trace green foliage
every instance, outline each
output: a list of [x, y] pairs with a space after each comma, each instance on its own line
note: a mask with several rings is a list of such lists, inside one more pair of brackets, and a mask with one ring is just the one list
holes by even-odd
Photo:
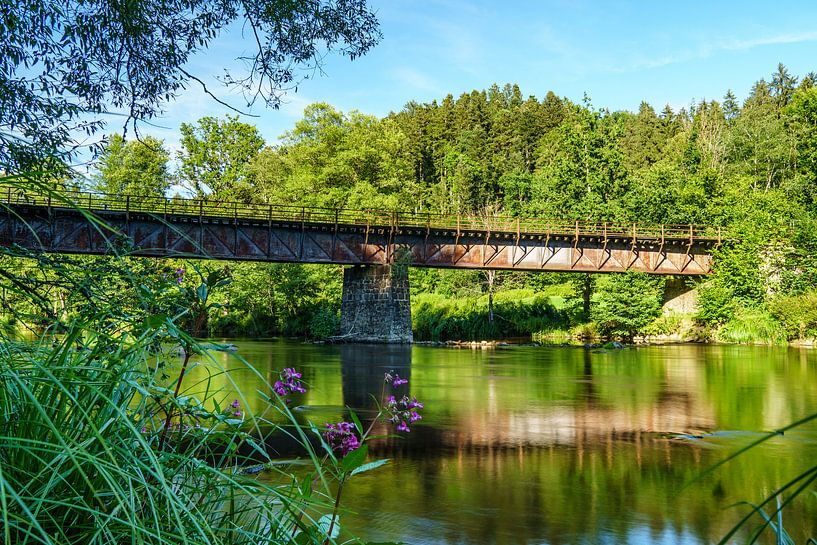
[[180, 166], [180, 182], [194, 191], [195, 195], [199, 197], [208, 196], [216, 200], [251, 202], [255, 197], [248, 175], [249, 164], [257, 155], [264, 145], [264, 141], [256, 127], [239, 121], [237, 117], [227, 116], [225, 120], [208, 117], [201, 118], [195, 126], [183, 122], [180, 128], [181, 135], [179, 156]]
[[671, 313], [666, 315], [662, 315], [658, 317], [646, 326], [643, 330], [644, 334], [649, 335], [669, 335], [680, 332], [684, 323], [686, 317], [684, 315], [677, 313]]
[[314, 339], [325, 339], [338, 334], [340, 325], [340, 318], [336, 310], [321, 306], [313, 315], [309, 323], [309, 336]]
[[[337, 315], [340, 308], [342, 277], [340, 268], [317, 265], [234, 263], [230, 265], [232, 282], [216, 295], [222, 307], [211, 311], [209, 317], [209, 330], [213, 335], [267, 337], [276, 335], [326, 337], [330, 326], [329, 315]], [[313, 320], [315, 325], [322, 324], [318, 330], [312, 332]], [[320, 313], [323, 318], [315, 318]]]
[[817, 338], [817, 291], [810, 291], [797, 295], [783, 296], [773, 299], [769, 305], [771, 315], [782, 324], [788, 339], [812, 339]]
[[488, 320], [488, 296], [450, 299], [440, 295], [425, 294], [414, 298], [412, 316], [414, 336], [416, 340], [481, 340], [531, 336], [533, 334], [567, 327], [567, 323], [564, 315], [551, 304], [548, 297], [524, 290], [511, 290], [497, 294], [494, 303], [494, 322]]
[[327, 50], [335, 50], [353, 59], [367, 52], [380, 38], [377, 20], [364, 0], [353, 0], [341, 3], [324, 1], [287, 3], [273, 6], [261, 1], [148, 0], [112, 5], [104, 0], [23, 0], [4, 5], [2, 40], [0, 44], [0, 172], [20, 172], [56, 158], [71, 158], [78, 139], [105, 126], [103, 116], [114, 110], [125, 111], [127, 123], [150, 119], [192, 82], [202, 81], [188, 71], [188, 59], [211, 46], [212, 41], [227, 28], [244, 25], [255, 38], [250, 55], [243, 57], [245, 70], [228, 70], [222, 79], [227, 86], [243, 91], [251, 104], [260, 97], [267, 105], [278, 106], [281, 89], [299, 82], [299, 67], [318, 68]]
[[643, 273], [627, 273], [618, 275], [610, 275], [600, 278], [598, 287], [599, 293], [596, 303], [592, 308], [591, 315], [602, 335], [629, 338], [642, 331], [655, 318], [660, 315], [663, 291], [663, 280]]
[[703, 285], [699, 290], [698, 308], [696, 319], [705, 324], [722, 324], [733, 318], [736, 306], [732, 289], [719, 282], [714, 281]]
[[817, 88], [812, 87], [795, 93], [791, 102], [787, 107], [787, 112], [791, 117], [797, 144], [797, 165], [803, 177], [796, 189], [800, 194], [800, 198], [807, 202], [813, 203], [817, 202]]
[[526, 214], [550, 217], [565, 217], [571, 219], [589, 219], [606, 220], [613, 219], [619, 212], [615, 203], [625, 192], [625, 174], [622, 164], [622, 155], [617, 143], [621, 129], [619, 119], [603, 111], [595, 111], [585, 107], [573, 106], [565, 120], [557, 128], [541, 138], [538, 153], [537, 169], [533, 187], [534, 196]]
[[333, 207], [393, 209], [411, 208], [417, 197], [412, 194], [410, 167], [404, 150], [408, 147], [407, 138], [392, 122], [355, 112], [345, 115], [326, 103], [318, 103], [306, 107], [303, 119], [297, 122], [294, 129], [285, 135], [283, 146], [264, 149], [249, 167], [257, 188], [266, 200], [278, 203]]
[[118, 134], [112, 134], [100, 158], [99, 172], [94, 185], [95, 190], [114, 197], [130, 196], [153, 197], [164, 197], [170, 186], [170, 176], [168, 170], [168, 153], [163, 146], [163, 142], [152, 137], [147, 136], [138, 140], [128, 141]]
[[782, 325], [767, 311], [759, 309], [741, 309], [717, 331], [717, 338], [722, 341], [740, 343], [773, 344], [781, 344], [786, 342], [786, 332]]

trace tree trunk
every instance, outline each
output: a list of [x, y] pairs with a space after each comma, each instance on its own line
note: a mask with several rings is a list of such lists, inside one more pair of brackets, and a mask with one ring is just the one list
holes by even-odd
[[493, 304], [493, 290], [496, 271], [492, 270], [487, 270], [486, 272], [488, 288], [488, 315], [489, 323], [493, 323], [494, 319]]
[[592, 287], [592, 281], [590, 275], [586, 274], [583, 280], [582, 292], [583, 304], [583, 312], [585, 320], [589, 320], [590, 318], [591, 303]]

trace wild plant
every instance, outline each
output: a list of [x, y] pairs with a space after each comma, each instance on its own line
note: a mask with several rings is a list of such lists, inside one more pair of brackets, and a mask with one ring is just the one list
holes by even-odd
[[[215, 308], [211, 294], [230, 281], [228, 269], [207, 270], [192, 263], [146, 275], [138, 261], [121, 255], [93, 259], [25, 253], [13, 247], [2, 250], [12, 263], [26, 262], [39, 272], [34, 276], [5, 267], [0, 282], [11, 304], [3, 310], [24, 323], [36, 314], [40, 321], [27, 338], [7, 331], [0, 332], [0, 535], [3, 543], [60, 545], [99, 544], [336, 544], [340, 537], [340, 501], [344, 483], [353, 476], [380, 466], [386, 460], [366, 461], [373, 423], [366, 430], [352, 411], [351, 421], [325, 426], [301, 422], [293, 408], [307, 387], [298, 371], [287, 367], [272, 384], [238, 354], [233, 354], [228, 368], [212, 355], [231, 348], [198, 340], [190, 333], [203, 330], [202, 321]], [[404, 432], [419, 416], [422, 404], [407, 396], [385, 397], [386, 388], [406, 386], [403, 378], [386, 376], [377, 417], [388, 417]], [[253, 373], [270, 410], [259, 416], [250, 412], [247, 396], [231, 377], [234, 372]], [[285, 434], [300, 448], [297, 456], [281, 457], [267, 447], [269, 437]], [[66, 297], [64, 308], [58, 312], [28, 312], [54, 308], [52, 297]]]

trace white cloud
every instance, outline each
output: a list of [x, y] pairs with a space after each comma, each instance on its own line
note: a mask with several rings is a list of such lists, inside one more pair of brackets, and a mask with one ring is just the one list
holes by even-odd
[[666, 66], [710, 58], [720, 52], [737, 51], [743, 51], [765, 46], [791, 44], [817, 41], [817, 31], [797, 33], [790, 33], [745, 39], [732, 38], [727, 40], [718, 40], [700, 43], [697, 48], [650, 58], [644, 57], [635, 59], [625, 65], [614, 66], [608, 65], [606, 71], [615, 73], [628, 72], [658, 68]]
[[432, 93], [436, 95], [444, 94], [441, 87], [434, 79], [420, 71], [410, 67], [398, 67], [390, 71], [392, 77], [403, 86], [407, 86], [416, 90]]
[[760, 46], [786, 44], [790, 44], [817, 41], [817, 31], [812, 31], [808, 32], [783, 34], [778, 35], [744, 40], [735, 40], [732, 42], [724, 45], [723, 49], [732, 50], [742, 50], [749, 49]]

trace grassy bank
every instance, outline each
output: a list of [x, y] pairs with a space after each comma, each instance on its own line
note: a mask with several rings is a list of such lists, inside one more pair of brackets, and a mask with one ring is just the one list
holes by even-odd
[[412, 302], [412, 318], [415, 340], [482, 340], [521, 337], [529, 337], [540, 332], [563, 331], [569, 324], [567, 313], [559, 305], [558, 298], [529, 290], [517, 289], [496, 293], [493, 303], [493, 318], [490, 313], [488, 296], [451, 298], [438, 294], [418, 294]]
[[[625, 335], [610, 334], [597, 320], [584, 320], [575, 299], [524, 289], [513, 289], [495, 294], [493, 322], [489, 317], [488, 295], [450, 297], [439, 294], [420, 293], [414, 296], [412, 302], [412, 319], [415, 339], [419, 341], [436, 341], [459, 340], [465, 341], [519, 338], [529, 338], [536, 342], [595, 341], [630, 338]], [[764, 307], [735, 309], [728, 318], [721, 321], [706, 321], [697, 313], [672, 313], [662, 314], [632, 329], [632, 338], [652, 341], [714, 342], [746, 344], [779, 345], [790, 343], [808, 343], [817, 337], [817, 310], [808, 304], [815, 295], [806, 294], [797, 301], [787, 300]], [[599, 304], [599, 298], [594, 296], [592, 305]], [[599, 315], [591, 311], [591, 317]]]

